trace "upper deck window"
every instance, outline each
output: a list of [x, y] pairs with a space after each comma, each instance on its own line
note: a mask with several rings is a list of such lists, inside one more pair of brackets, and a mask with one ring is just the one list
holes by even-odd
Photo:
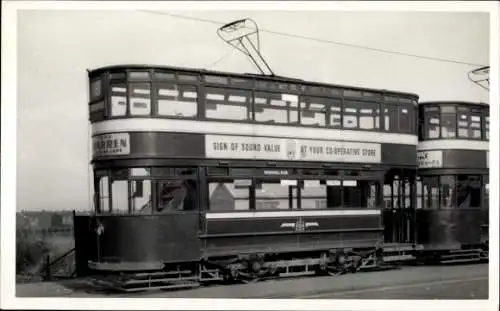
[[342, 124], [342, 101], [340, 100], [334, 99], [336, 100], [330, 100], [330, 127], [339, 128], [341, 128]]
[[206, 75], [205, 77], [204, 75], [205, 82], [209, 83], [220, 84], [228, 84], [228, 78], [226, 77], [216, 76]]
[[250, 107], [251, 99], [251, 94], [249, 91], [232, 89], [214, 88], [207, 88], [205, 88], [206, 111], [205, 109], [206, 118], [211, 119], [236, 120], [251, 120], [251, 111]]
[[150, 76], [148, 71], [132, 71], [128, 73], [128, 78], [131, 80], [139, 80], [148, 81], [150, 80]]
[[399, 131], [405, 133], [414, 133], [415, 131], [415, 119], [416, 107], [411, 104], [411, 102], [407, 104], [401, 103], [400, 102], [399, 109]]
[[127, 86], [124, 84], [117, 84], [111, 86], [111, 116], [125, 116], [127, 111]]
[[102, 80], [100, 77], [99, 79], [93, 80], [90, 83], [90, 100], [91, 102], [97, 100], [101, 98], [103, 94], [102, 91]]
[[298, 123], [298, 99], [296, 95], [262, 92], [255, 92], [254, 104], [255, 110], [255, 121], [260, 122], [286, 124], [294, 124]]
[[349, 103], [344, 102], [343, 111], [343, 128], [348, 129], [354, 129], [358, 127], [358, 111], [357, 107], [350, 107]]
[[230, 83], [238, 87], [251, 87], [252, 85], [252, 81], [247, 79], [237, 78], [230, 78]]
[[457, 121], [458, 135], [459, 138], [468, 138], [469, 136], [469, 129], [470, 113], [470, 109], [467, 107], [458, 107]]
[[175, 75], [174, 73], [160, 72], [154, 72], [154, 75], [155, 79], [162, 80], [175, 80]]
[[182, 85], [170, 83], [161, 83], [155, 88], [156, 92], [158, 108], [158, 115], [163, 116], [170, 116], [186, 118], [192, 118], [197, 116], [197, 99], [198, 95], [196, 86], [186, 85]]
[[308, 125], [325, 126], [326, 122], [327, 102], [326, 98], [310, 97], [302, 97], [300, 105], [301, 109], [301, 124]]
[[196, 82], [198, 79], [198, 77], [194, 75], [182, 74], [178, 74], [177, 76], [178, 80], [180, 80], [190, 82]]
[[452, 138], [456, 137], [456, 129], [457, 125], [456, 120], [456, 111], [455, 106], [441, 106], [441, 137], [444, 138]]
[[398, 132], [399, 130], [399, 118], [398, 116], [399, 112], [399, 108], [397, 104], [391, 104], [385, 103], [383, 104], [384, 110], [383, 108], [384, 114], [383, 113], [384, 119], [384, 130], [387, 131], [394, 132]]
[[344, 90], [344, 97], [351, 97], [360, 98], [362, 97], [362, 93], [361, 91], [353, 90]]
[[374, 103], [363, 103], [364, 108], [360, 108], [359, 124], [361, 129], [379, 129], [380, 127], [380, 108], [378, 104]]
[[379, 104], [371, 102], [348, 101], [344, 101], [344, 119], [343, 123], [345, 128], [353, 128], [366, 129], [371, 130], [380, 128], [380, 109]]
[[469, 134], [472, 138], [477, 139], [481, 139], [481, 110], [479, 109], [473, 108], [471, 109], [470, 122]]
[[424, 114], [425, 118], [424, 122], [425, 132], [425, 136], [424, 134], [425, 139], [435, 139], [439, 138], [440, 132], [440, 124], [439, 107], [425, 107], [424, 110]]
[[132, 83], [129, 85], [130, 95], [130, 115], [151, 115], [151, 99], [150, 94], [151, 96], [150, 83]]
[[90, 105], [90, 109], [89, 110], [91, 114], [97, 112], [103, 111], [105, 109], [104, 105], [104, 101], [99, 101], [101, 102], [97, 102]]
[[290, 84], [289, 87], [290, 91], [297, 92], [300, 90], [300, 86], [295, 84]]
[[399, 101], [398, 97], [394, 96], [385, 95], [384, 97], [384, 101], [388, 102], [392, 102], [397, 103]]
[[457, 119], [458, 133], [458, 138], [466, 138], [481, 139], [481, 110], [476, 108], [462, 107], [458, 107]]

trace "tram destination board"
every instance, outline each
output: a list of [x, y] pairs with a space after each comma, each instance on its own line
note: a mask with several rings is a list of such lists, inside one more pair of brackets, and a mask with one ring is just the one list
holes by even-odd
[[381, 163], [381, 144], [322, 140], [294, 139], [263, 137], [245, 136], [206, 135], [205, 140], [206, 156], [210, 158], [225, 158], [254, 159], [302, 161], [320, 161], [343, 162], [370, 163]]
[[128, 133], [113, 133], [109, 134], [94, 136], [92, 144], [93, 148], [93, 153], [94, 157], [97, 156], [127, 155], [130, 154], [130, 137]]
[[441, 168], [443, 165], [443, 152], [440, 150], [433, 150], [431, 151], [421, 151], [417, 152], [418, 167], [421, 168]]

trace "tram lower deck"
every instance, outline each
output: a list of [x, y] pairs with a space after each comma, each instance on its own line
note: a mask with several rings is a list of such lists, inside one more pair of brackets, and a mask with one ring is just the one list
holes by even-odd
[[[99, 193], [97, 204], [100, 214], [91, 216], [77, 216], [75, 220], [78, 267], [82, 273], [129, 271], [161, 271], [168, 265], [207, 262], [222, 264], [231, 261], [241, 262], [241, 256], [259, 255], [261, 260], [289, 270], [293, 264], [318, 268], [320, 264], [328, 266], [336, 252], [352, 252], [352, 256], [364, 259], [382, 251], [384, 243], [383, 188], [388, 188], [401, 193], [410, 193], [415, 175], [411, 168], [385, 171], [381, 167], [368, 170], [344, 169], [290, 168], [291, 164], [283, 167], [242, 167], [237, 165], [226, 167], [166, 167], [96, 170]], [[409, 246], [412, 238], [411, 234], [400, 244]], [[405, 209], [413, 210], [409, 200]], [[330, 269], [339, 269], [334, 264]]]

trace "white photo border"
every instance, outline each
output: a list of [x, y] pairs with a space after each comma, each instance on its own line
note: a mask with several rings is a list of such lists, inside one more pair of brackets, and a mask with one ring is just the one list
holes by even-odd
[[459, 300], [455, 301], [441, 300], [420, 301], [404, 300], [257, 300], [231, 299], [139, 299], [91, 298], [87, 299], [73, 298], [16, 298], [15, 293], [15, 250], [16, 172], [17, 68], [17, 11], [25, 9], [53, 9], [76, 10], [86, 9], [103, 10], [129, 10], [138, 9], [161, 10], [213, 10], [332, 10], [365, 11], [428, 11], [443, 12], [450, 11], [461, 12], [478, 11], [490, 13], [490, 86], [490, 113], [493, 117], [491, 122], [490, 173], [490, 183], [494, 185], [492, 189], [498, 189], [499, 182], [498, 167], [499, 152], [498, 148], [499, 136], [499, 60], [499, 5], [495, 1], [487, 2], [420, 1], [370, 2], [330, 2], [326, 1], [282, 2], [261, 1], [235, 2], [182, 1], [176, 2], [111, 1], [107, 2], [63, 1], [7, 1], [2, 3], [2, 64], [1, 149], [1, 208], [1, 304], [1, 308], [14, 309], [117, 309], [129, 310], [134, 309], [155, 310], [159, 309], [240, 310], [260, 309], [295, 310], [309, 309], [320, 310], [458, 310], [496, 310], [498, 306], [499, 287], [498, 280], [499, 211], [499, 191], [491, 191], [490, 196], [490, 233], [489, 300]]

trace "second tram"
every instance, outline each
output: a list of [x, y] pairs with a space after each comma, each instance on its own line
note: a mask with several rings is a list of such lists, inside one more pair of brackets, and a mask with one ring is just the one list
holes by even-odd
[[430, 255], [439, 261], [450, 262], [468, 261], [472, 258], [488, 257], [489, 180], [489, 106], [482, 103], [460, 102], [426, 102], [419, 104], [419, 130], [418, 163], [419, 167], [417, 208], [415, 221], [417, 226], [417, 242], [423, 246], [426, 255]]

